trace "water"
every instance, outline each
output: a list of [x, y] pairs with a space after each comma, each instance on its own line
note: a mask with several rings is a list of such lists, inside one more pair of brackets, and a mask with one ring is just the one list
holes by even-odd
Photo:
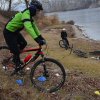
[[75, 24], [83, 27], [82, 28], [84, 31], [85, 29], [85, 34], [87, 34], [89, 38], [90, 37], [92, 39], [96, 40], [100, 40], [100, 8], [92, 8], [90, 9], [77, 10], [71, 11], [59, 12], [49, 13], [46, 15], [51, 15], [56, 14], [61, 21], [67, 21], [71, 20], [75, 21]]

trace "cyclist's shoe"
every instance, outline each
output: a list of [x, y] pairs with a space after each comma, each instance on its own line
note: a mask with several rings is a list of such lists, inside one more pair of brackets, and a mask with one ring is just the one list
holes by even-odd
[[20, 61], [20, 64], [23, 65], [24, 64], [23, 61]]
[[68, 44], [68, 48], [71, 49], [71, 48]]
[[65, 46], [66, 51], [69, 47], [67, 46]]
[[66, 51], [67, 49], [71, 49], [72, 48], [68, 45], [65, 46]]
[[12, 77], [14, 75], [17, 74], [22, 71], [22, 65], [20, 64], [21, 65], [17, 66], [11, 74]]
[[23, 76], [26, 74], [24, 70], [19, 70], [21, 71], [18, 71], [16, 75]]

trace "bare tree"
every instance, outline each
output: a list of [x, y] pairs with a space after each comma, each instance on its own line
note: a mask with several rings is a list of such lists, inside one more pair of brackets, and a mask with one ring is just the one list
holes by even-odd
[[28, 6], [29, 0], [25, 0], [26, 8], [28, 8]]
[[9, 0], [9, 4], [8, 11], [11, 11], [11, 6], [12, 0]]

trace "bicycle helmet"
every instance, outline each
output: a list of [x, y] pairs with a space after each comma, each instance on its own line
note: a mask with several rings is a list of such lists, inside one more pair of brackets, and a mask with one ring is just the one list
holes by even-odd
[[62, 31], [66, 31], [65, 27], [64, 29], [63, 27]]
[[30, 6], [34, 6], [39, 10], [43, 10], [42, 4], [37, 0], [32, 0], [29, 5]]
[[30, 13], [31, 16], [35, 16], [36, 14], [36, 9], [37, 9], [34, 5], [29, 7]]

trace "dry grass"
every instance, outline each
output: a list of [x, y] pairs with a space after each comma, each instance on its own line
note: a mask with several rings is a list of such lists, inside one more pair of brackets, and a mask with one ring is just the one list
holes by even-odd
[[[50, 33], [52, 34], [44, 34], [42, 35], [46, 38], [48, 45], [48, 56], [53, 57], [61, 62], [62, 62], [65, 67], [66, 68], [70, 70], [79, 70], [89, 75], [90, 76], [95, 76], [99, 77], [100, 75], [100, 68], [99, 70], [100, 64], [99, 66], [100, 62], [100, 61], [97, 61], [90, 58], [82, 58], [78, 57], [74, 54], [72, 53], [70, 56], [69, 53], [70, 51], [69, 50], [67, 51], [59, 46], [60, 34], [56, 34]], [[73, 39], [69, 38], [70, 44], [74, 44], [74, 49], [78, 49], [82, 50], [86, 52], [91, 51], [95, 49], [96, 46], [96, 42], [95, 44], [94, 42], [95, 48], [93, 45], [93, 43], [86, 40], [87, 41], [80, 39], [81, 40], [77, 39], [77, 40], [73, 38], [71, 38]], [[27, 37], [28, 42], [31, 44], [33, 44], [32, 38], [31, 37]], [[98, 49], [100, 49], [100, 47], [97, 45], [97, 48]], [[100, 45], [98, 42], [97, 44], [98, 44]]]
[[[59, 47], [59, 43], [58, 45], [60, 38], [60, 34], [55, 34], [57, 35], [53, 34], [44, 34], [44, 35], [47, 39], [49, 47], [49, 54], [60, 61], [64, 64], [65, 68], [69, 68], [67, 69], [71, 70], [75, 69], [80, 70], [85, 73], [87, 73], [92, 76], [93, 75], [100, 76], [100, 75], [99, 71], [100, 73], [99, 67], [100, 61], [97, 61], [90, 58], [80, 58], [78, 57], [74, 54], [69, 55], [69, 51], [67, 51], [64, 49]], [[91, 42], [87, 41], [86, 43], [86, 41], [81, 39], [80, 41], [78, 40], [70, 39], [69, 37], [70, 44], [74, 44], [75, 45], [74, 48], [76, 49], [80, 49], [86, 52], [89, 51], [96, 49]], [[100, 47], [99, 45], [99, 48], [97, 46], [97, 49], [99, 49], [100, 49]], [[96, 43], [94, 44], [95, 46], [96, 44]], [[98, 44], [100, 45], [100, 43]], [[92, 48], [91, 46], [92, 44]], [[76, 41], [78, 42], [75, 42]]]
[[[99, 67], [100, 63], [99, 61], [93, 60], [89, 58], [80, 58], [76, 56], [73, 54], [69, 55], [69, 52], [62, 48], [60, 48], [58, 43], [60, 39], [60, 34], [55, 34], [51, 33], [53, 34], [44, 34], [42, 35], [46, 38], [48, 45], [48, 57], [52, 57], [52, 58], [56, 59], [62, 63], [67, 71], [67, 75], [65, 84], [64, 85], [61, 90], [53, 94], [45, 93], [40, 92], [32, 86], [30, 80], [28, 76], [26, 77], [25, 75], [24, 80], [24, 86], [18, 86], [16, 83], [16, 79], [20, 79], [20, 77], [10, 77], [4, 73], [1, 66], [0, 68], [0, 80], [3, 80], [1, 81], [0, 82], [0, 100], [47, 100], [48, 97], [48, 100], [99, 100], [100, 98], [100, 97], [95, 95], [94, 92], [96, 90], [100, 89], [100, 71]], [[35, 46], [37, 45], [33, 40], [31, 37], [26, 35], [26, 39], [30, 45], [31, 46]], [[74, 42], [72, 41], [74, 40], [69, 38], [70, 43]], [[80, 45], [80, 43], [76, 45]]]
[[38, 26], [42, 29], [49, 26], [60, 24], [60, 22], [57, 16], [53, 15], [51, 16], [42, 16], [41, 18], [37, 19]]
[[2, 17], [11, 18], [13, 16], [18, 12], [16, 11], [8, 11], [0, 10], [0, 15], [4, 16]]

